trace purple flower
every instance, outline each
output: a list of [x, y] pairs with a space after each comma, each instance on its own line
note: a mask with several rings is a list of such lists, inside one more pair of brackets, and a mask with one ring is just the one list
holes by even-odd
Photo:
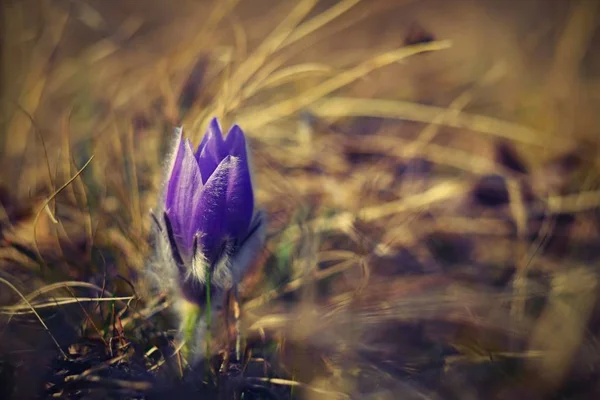
[[211, 287], [228, 289], [237, 284], [264, 240], [264, 226], [262, 213], [255, 211], [254, 197], [245, 136], [239, 126], [234, 125], [224, 138], [216, 117], [211, 123], [195, 153], [189, 139], [184, 139], [182, 129], [177, 129], [175, 144], [161, 206], [164, 212], [161, 220], [155, 217], [162, 241], [167, 249], [162, 258], [169, 265], [175, 264], [177, 268], [168, 268], [177, 271], [175, 279], [184, 297], [193, 302], [201, 304], [204, 300], [203, 296], [207, 270], [211, 275]]

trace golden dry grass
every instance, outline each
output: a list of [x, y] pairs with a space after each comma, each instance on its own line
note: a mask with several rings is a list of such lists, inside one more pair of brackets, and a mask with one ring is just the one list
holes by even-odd
[[[43, 388], [50, 394], [131, 396], [136, 393], [195, 390], [226, 398], [238, 389], [255, 398], [584, 398], [598, 394], [596, 371], [600, 366], [597, 295], [600, 178], [598, 115], [598, 2], [529, 0], [520, 3], [495, 1], [389, 0], [294, 1], [252, 0], [151, 2], [25, 0], [2, 5], [3, 43], [0, 230], [0, 311], [3, 315], [0, 381], [22, 399]], [[256, 175], [256, 198], [269, 215], [269, 238], [263, 254], [244, 286], [242, 312], [246, 350], [245, 365], [223, 362], [229, 337], [222, 326], [213, 344], [216, 384], [174, 387], [184, 369], [168, 318], [169, 299], [150, 293], [142, 271], [152, 249], [147, 244], [150, 217], [162, 177], [162, 160], [171, 130], [180, 123], [196, 144], [212, 116], [240, 124], [250, 138]], [[31, 370], [36, 379], [28, 384], [11, 369], [31, 362], [52, 368]], [[416, 23], [436, 40], [404, 45]], [[77, 372], [70, 362], [82, 362], [85, 368]], [[57, 360], [56, 344], [65, 355]]]

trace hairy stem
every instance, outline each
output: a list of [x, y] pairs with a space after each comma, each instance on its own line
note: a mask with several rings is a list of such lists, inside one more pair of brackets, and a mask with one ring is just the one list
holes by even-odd
[[195, 304], [186, 301], [182, 306], [182, 329], [181, 329], [185, 343], [182, 349], [182, 353], [186, 360], [191, 361], [194, 357], [193, 351], [195, 342], [197, 339], [197, 335], [196, 335], [198, 324], [201, 318], [201, 308]]

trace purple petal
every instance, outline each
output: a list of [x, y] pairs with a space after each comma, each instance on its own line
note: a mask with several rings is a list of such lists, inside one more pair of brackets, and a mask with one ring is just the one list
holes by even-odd
[[208, 140], [209, 136], [209, 131], [214, 131], [216, 135], [217, 133], [221, 135], [222, 137], [222, 131], [219, 125], [218, 120], [217, 118], [213, 118], [210, 122], [207, 131], [203, 137], [196, 151], [195, 155], [196, 159], [198, 159]]
[[206, 183], [219, 164], [225, 157], [227, 154], [225, 144], [219, 124], [217, 119], [215, 118], [210, 121], [209, 127], [203, 139], [200, 144], [196, 153], [196, 157], [201, 173], [203, 183]]
[[208, 140], [208, 136], [209, 135], [205, 134], [202, 139], [196, 151], [195, 156], [197, 160], [198, 160], [202, 151], [205, 147]]
[[176, 180], [170, 180], [169, 185], [166, 202], [167, 213], [172, 225], [174, 238], [184, 259], [188, 260], [193, 256], [192, 252], [193, 244], [193, 235], [198, 230], [197, 221], [190, 217], [201, 200], [202, 190], [202, 181], [199, 168], [193, 153], [189, 140], [185, 142], [181, 141], [176, 161], [173, 169], [178, 172]]
[[174, 194], [176, 190], [181, 172], [181, 168], [185, 151], [184, 146], [183, 133], [182, 129], [176, 129], [176, 137], [174, 141], [174, 151], [168, 177], [167, 191], [165, 201], [166, 208], [168, 209], [173, 200]]
[[227, 229], [230, 234], [239, 241], [245, 237], [252, 218], [254, 207], [254, 199], [249, 165], [247, 157], [245, 136], [239, 125], [234, 125], [230, 130], [226, 138], [225, 143], [228, 149], [230, 155], [234, 156], [235, 162], [231, 170], [228, 187], [227, 196]]
[[254, 199], [252, 185], [249, 168], [247, 161], [238, 157], [232, 157], [232, 166], [230, 169], [227, 191], [227, 220], [227, 231], [231, 236], [239, 241], [243, 240], [247, 233], [252, 217], [254, 209]]
[[232, 163], [231, 157], [227, 156], [219, 165], [203, 187], [201, 201], [196, 204], [193, 214], [190, 214], [191, 219], [197, 221], [198, 232], [201, 234], [200, 239], [201, 249], [210, 263], [214, 262], [219, 255], [220, 249], [226, 237], [227, 209], [227, 202], [226, 204], [229, 175]]
[[240, 158], [245, 162], [247, 159], [246, 146], [246, 142], [244, 134], [240, 127], [238, 125], [234, 125], [230, 130], [225, 140], [225, 145], [228, 151], [228, 154]]

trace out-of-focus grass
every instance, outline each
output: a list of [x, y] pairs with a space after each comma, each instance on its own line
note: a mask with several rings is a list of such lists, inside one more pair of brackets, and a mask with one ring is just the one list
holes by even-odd
[[[192, 396], [262, 398], [591, 398], [598, 395], [598, 300], [599, 170], [597, 2], [531, 0], [526, 2], [414, 0], [275, 1], [153, 2], [25, 0], [2, 5], [3, 45], [0, 229], [0, 312], [3, 316], [0, 345], [0, 397], [27, 398], [39, 393], [68, 397]], [[163, 174], [162, 158], [173, 127], [181, 123], [197, 143], [210, 117], [241, 124], [251, 139], [258, 203], [269, 212], [269, 239], [242, 291], [243, 361], [230, 360], [232, 328], [220, 317], [214, 333], [212, 373], [186, 372], [169, 318], [169, 299], [150, 291], [144, 278], [149, 218]]]

